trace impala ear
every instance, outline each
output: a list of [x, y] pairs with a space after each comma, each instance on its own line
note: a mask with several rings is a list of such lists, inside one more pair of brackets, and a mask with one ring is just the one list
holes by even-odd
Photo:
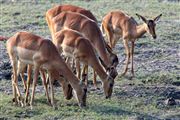
[[107, 68], [107, 66], [101, 58], [99, 57], [100, 62], [107, 71], [108, 66]]
[[155, 23], [156, 22], [160, 19], [160, 18], [162, 15], [161, 13], [160, 15], [159, 15], [153, 19]]
[[146, 18], [136, 13], [136, 15], [137, 15], [139, 19], [142, 19], [146, 24], [147, 22]]

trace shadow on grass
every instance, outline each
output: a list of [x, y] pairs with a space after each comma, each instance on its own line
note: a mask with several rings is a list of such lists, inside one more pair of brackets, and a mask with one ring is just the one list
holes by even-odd
[[99, 105], [97, 106], [91, 106], [92, 111], [93, 111], [99, 114], [110, 116], [110, 115], [117, 116], [127, 116], [131, 117], [132, 116], [136, 116], [138, 120], [141, 119], [145, 119], [143, 118], [148, 119], [159, 120], [159, 118], [157, 118], [157, 117], [146, 114], [135, 112], [124, 110], [119, 107], [121, 106], [117, 107], [112, 106], [106, 105], [108, 106], [103, 105]]
[[124, 110], [119, 107], [117, 107], [106, 105], [108, 106], [100, 105], [96, 106], [95, 104], [95, 106], [91, 106], [90, 108], [91, 110], [96, 112], [97, 113], [101, 115], [105, 115], [109, 116], [107, 115], [124, 116], [130, 116], [128, 117], [136, 116], [138, 120], [145, 119], [149, 119], [158, 120], [160, 119], [155, 116], [150, 115], [137, 112], [135, 112]]

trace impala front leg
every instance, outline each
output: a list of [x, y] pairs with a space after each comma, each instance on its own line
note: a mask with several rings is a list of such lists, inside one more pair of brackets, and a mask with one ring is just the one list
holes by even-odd
[[46, 96], [47, 98], [47, 102], [50, 103], [49, 93], [48, 92], [48, 88], [47, 84], [46, 79], [45, 71], [41, 70], [40, 71], [42, 81], [45, 91]]
[[124, 40], [124, 42], [123, 40], [124, 44], [126, 55], [126, 63], [124, 64], [126, 64], [124, 68], [124, 70], [122, 74], [122, 76], [123, 76], [127, 73], [128, 67], [130, 56], [130, 52], [128, 42], [128, 40]]
[[81, 73], [81, 68], [79, 60], [75, 60], [76, 64], [75, 62], [76, 66], [76, 71], [77, 73], [76, 72], [78, 79], [80, 79]]
[[84, 64], [82, 74], [82, 81], [84, 82], [87, 87], [88, 83], [88, 65]]
[[132, 41], [131, 44], [132, 44], [131, 53], [131, 71], [133, 78], [134, 76], [134, 69], [133, 62], [134, 50], [134, 41]]
[[94, 76], [93, 83], [95, 89], [99, 89], [97, 86], [97, 79], [96, 81], [97, 75], [94, 69], [93, 70], [93, 76], [94, 74], [93, 78]]
[[[23, 63], [19, 61], [18, 60], [18, 64], [17, 77], [20, 75], [21, 72], [23, 75], [21, 76], [22, 78], [23, 83], [25, 81], [23, 77], [24, 74], [23, 72], [26, 66], [27, 65]], [[16, 80], [16, 88], [18, 96], [18, 101], [23, 108], [24, 104], [23, 101], [24, 103], [24, 101], [22, 97], [19, 89], [17, 85], [18, 85], [18, 78], [16, 78], [17, 82]]]
[[53, 81], [52, 76], [52, 72], [48, 70], [49, 79], [49, 83], [51, 95], [51, 104], [55, 110], [56, 108], [56, 107], [54, 103], [54, 96], [53, 83], [52, 85]]
[[32, 91], [31, 99], [30, 104], [32, 110], [33, 107], [34, 97], [36, 85], [38, 79], [39, 71], [39, 66], [35, 65], [34, 66], [34, 73], [33, 80], [33, 84], [32, 88], [33, 86]]

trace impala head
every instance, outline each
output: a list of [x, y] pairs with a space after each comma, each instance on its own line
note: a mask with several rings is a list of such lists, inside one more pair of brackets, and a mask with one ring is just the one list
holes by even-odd
[[102, 85], [103, 87], [106, 100], [107, 99], [111, 97], [113, 90], [114, 83], [114, 79], [110, 76], [108, 74], [108, 76], [105, 82], [104, 81]]
[[112, 94], [113, 90], [114, 82], [114, 80], [118, 74], [116, 68], [114, 66], [108, 67], [107, 67], [101, 59], [102, 58], [99, 58], [103, 66], [105, 66], [106, 72], [108, 76], [105, 81], [104, 83], [103, 81], [103, 85], [102, 83], [104, 91], [106, 98], [110, 98]]
[[65, 87], [64, 85], [63, 91], [64, 89], [63, 93], [64, 92], [65, 99], [69, 100], [73, 97], [72, 90], [73, 90], [70, 84], [68, 83]]
[[144, 17], [138, 14], [136, 14], [139, 18], [143, 20], [143, 21], [146, 25], [146, 31], [150, 34], [151, 34], [154, 39], [156, 39], [156, 34], [155, 29], [156, 23], [160, 18], [162, 15], [162, 14], [159, 15], [153, 19], [148, 20]]
[[73, 96], [72, 92], [73, 90], [73, 89], [67, 80], [63, 78], [65, 77], [62, 76], [60, 77], [64, 79], [62, 81], [64, 82], [61, 82], [61, 85], [63, 89], [63, 94], [64, 92], [65, 99], [70, 100]]
[[86, 102], [87, 92], [87, 87], [81, 80], [80, 82], [80, 86], [81, 90], [80, 88], [77, 92], [75, 91], [74, 91], [76, 99], [78, 100], [78, 103], [81, 108], [86, 106]]

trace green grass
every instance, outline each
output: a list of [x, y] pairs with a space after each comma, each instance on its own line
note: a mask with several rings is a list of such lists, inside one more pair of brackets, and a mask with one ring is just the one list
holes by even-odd
[[[80, 6], [90, 10], [98, 18], [99, 24], [105, 14], [112, 10], [119, 9], [124, 11], [135, 18], [139, 23], [143, 23], [135, 15], [136, 12], [150, 18], [154, 17], [162, 13], [163, 15], [159, 23], [157, 23], [156, 32], [158, 36], [157, 40], [152, 40], [150, 36], [146, 34], [147, 37], [139, 39], [136, 43], [135, 54], [135, 71], [136, 77], [131, 80], [127, 77], [118, 77], [115, 82], [114, 92], [112, 98], [109, 100], [104, 99], [104, 95], [100, 92], [91, 91], [88, 93], [87, 104], [87, 108], [81, 109], [77, 106], [77, 102], [74, 97], [72, 100], [68, 101], [63, 98], [62, 92], [57, 92], [56, 95], [58, 110], [55, 110], [46, 104], [46, 99], [43, 93], [37, 93], [35, 97], [35, 105], [33, 111], [28, 107], [23, 108], [12, 105], [11, 98], [12, 100], [12, 94], [8, 94], [6, 91], [0, 90], [0, 119], [44, 119], [48, 120], [51, 119], [63, 119], [67, 120], [72, 119], [84, 119], [88, 120], [95, 119], [99, 120], [104, 119], [128, 119], [150, 119], [178, 118], [180, 115], [180, 105], [172, 106], [167, 106], [162, 103], [168, 97], [165, 95], [167, 87], [168, 88], [179, 90], [178, 86], [173, 86], [172, 82], [179, 82], [180, 65], [178, 53], [180, 42], [180, 29], [179, 12], [180, 10], [179, 3], [175, 2], [158, 2], [158, 0], [115, 0], [111, 1], [105, 0], [91, 0], [90, 2], [74, 0], [74, 1], [62, 0], [60, 3], [59, 0], [50, 0], [52, 1], [39, 0], [38, 4], [33, 4], [30, 0], [26, 0], [27, 2], [10, 3], [6, 2], [0, 4], [0, 35], [9, 37], [16, 33], [16, 32], [24, 30], [29, 31], [46, 38], [51, 38], [44, 16], [46, 11], [54, 5], [57, 4], [71, 4]], [[6, 80], [0, 80], [0, 89], [8, 88], [11, 89], [11, 82]], [[124, 55], [124, 50], [116, 50], [121, 62]], [[119, 73], [121, 73], [124, 64], [119, 63]], [[89, 79], [93, 79], [91, 75]], [[122, 46], [121, 42], [118, 43]]]

